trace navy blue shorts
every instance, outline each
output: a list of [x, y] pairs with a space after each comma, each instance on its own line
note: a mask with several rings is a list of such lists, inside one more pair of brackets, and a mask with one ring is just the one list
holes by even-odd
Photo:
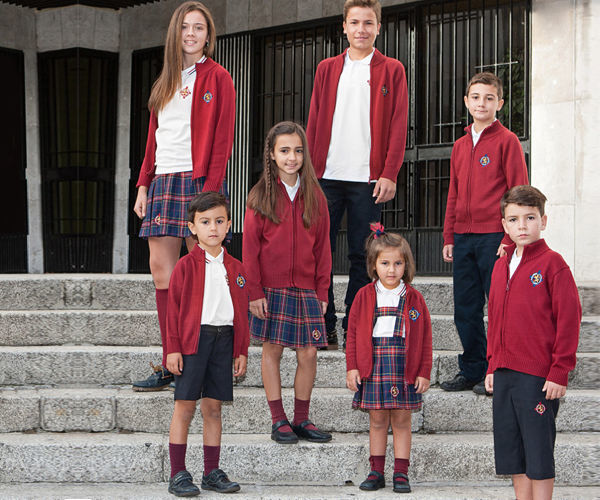
[[223, 401], [233, 401], [233, 369], [232, 365], [233, 345], [233, 326], [218, 326], [202, 325], [196, 354], [188, 355], [183, 355], [183, 368], [181, 376], [175, 376], [176, 386], [174, 400], [197, 400], [205, 397]]
[[529, 479], [536, 480], [555, 478], [554, 449], [556, 434], [555, 420], [559, 406], [559, 400], [547, 400], [542, 390], [545, 380], [544, 378], [507, 369], [499, 369], [494, 372], [493, 391], [493, 425], [496, 472], [499, 475], [525, 474]]

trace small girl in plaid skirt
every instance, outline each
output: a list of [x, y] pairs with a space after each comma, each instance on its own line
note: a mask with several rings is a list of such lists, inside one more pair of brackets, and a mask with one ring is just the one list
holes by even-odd
[[[310, 399], [316, 371], [317, 348], [327, 345], [323, 315], [327, 306], [331, 267], [331, 255], [329, 237], [329, 217], [326, 199], [319, 185], [308, 153], [306, 137], [302, 127], [292, 122], [281, 122], [270, 130], [265, 140], [263, 174], [248, 196], [243, 235], [243, 262], [247, 273], [250, 304], [250, 332], [252, 337], [262, 343], [262, 378], [272, 419], [271, 438], [281, 444], [297, 443], [299, 438], [315, 442], [331, 441], [331, 434], [319, 430], [308, 418]], [[294, 381], [295, 404], [293, 424], [288, 421], [283, 407], [281, 393], [280, 360], [285, 346], [295, 349], [298, 364]]]
[[384, 470], [388, 430], [391, 423], [393, 433], [394, 465], [393, 492], [406, 493], [411, 491], [407, 473], [411, 446], [411, 413], [421, 408], [422, 394], [428, 390], [432, 361], [432, 338], [430, 316], [422, 295], [410, 285], [415, 273], [415, 264], [409, 244], [401, 235], [386, 232], [380, 223], [371, 224], [372, 233], [366, 243], [368, 274], [374, 281], [358, 291], [350, 312], [346, 355], [348, 388], [355, 392], [352, 407], [369, 411], [370, 427], [370, 460], [371, 470], [366, 480], [361, 483], [360, 490], [373, 491], [385, 487]]

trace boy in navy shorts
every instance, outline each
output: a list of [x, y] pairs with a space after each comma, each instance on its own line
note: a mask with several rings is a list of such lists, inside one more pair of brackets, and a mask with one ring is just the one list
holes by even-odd
[[559, 398], [565, 395], [569, 372], [575, 367], [582, 311], [575, 282], [568, 266], [560, 255], [550, 249], [539, 234], [546, 227], [547, 217], [544, 213], [546, 197], [533, 186], [514, 186], [501, 198], [502, 225], [514, 244], [506, 247], [506, 255], [498, 260], [492, 273], [488, 313], [488, 338], [487, 351], [488, 369], [485, 381], [486, 390], [493, 393], [493, 424], [496, 474], [512, 476], [515, 495], [519, 500], [538, 499], [551, 499], [555, 474], [554, 460], [555, 420], [559, 405]]
[[169, 492], [177, 496], [194, 496], [200, 493], [185, 465], [188, 429], [195, 412], [197, 399], [201, 399], [200, 407], [203, 419], [204, 471], [201, 488], [226, 493], [240, 490], [239, 484], [230, 481], [227, 476], [219, 467], [221, 436], [221, 403], [233, 400], [233, 375], [242, 376], [246, 370], [249, 340], [248, 319], [248, 299], [245, 287], [246, 279], [241, 262], [230, 256], [221, 245], [231, 225], [229, 206], [224, 195], [213, 192], [205, 192], [196, 196], [190, 203], [188, 210], [188, 226], [199, 242], [191, 252], [179, 260], [170, 279], [167, 318], [167, 369], [176, 376], [175, 403], [170, 429], [169, 446], [171, 469]]

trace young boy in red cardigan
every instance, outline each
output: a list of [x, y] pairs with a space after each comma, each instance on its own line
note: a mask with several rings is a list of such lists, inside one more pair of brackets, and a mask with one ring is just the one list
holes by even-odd
[[493, 393], [493, 419], [496, 474], [512, 476], [516, 498], [520, 500], [552, 499], [555, 471], [554, 462], [555, 420], [559, 405], [559, 398], [565, 395], [569, 372], [575, 367], [582, 311], [576, 285], [568, 266], [560, 255], [550, 249], [541, 237], [541, 231], [546, 228], [547, 216], [543, 213], [546, 197], [533, 186], [514, 186], [501, 199], [502, 225], [513, 243], [505, 248], [507, 254], [499, 259], [493, 270], [488, 309], [488, 338], [487, 351], [488, 369], [485, 381], [486, 390]]
[[201, 399], [200, 407], [203, 419], [204, 471], [201, 488], [224, 493], [239, 491], [239, 484], [231, 482], [219, 466], [221, 435], [221, 403], [233, 400], [233, 375], [241, 376], [246, 372], [249, 341], [248, 318], [248, 300], [245, 274], [241, 263], [226, 252], [222, 244], [231, 225], [229, 206], [224, 194], [205, 192], [196, 196], [190, 203], [188, 210], [188, 227], [198, 240], [192, 251], [178, 261], [170, 279], [167, 321], [167, 368], [176, 376], [175, 403], [169, 435], [171, 470], [169, 492], [177, 496], [194, 496], [200, 493], [185, 465], [188, 429], [195, 412], [197, 399]]

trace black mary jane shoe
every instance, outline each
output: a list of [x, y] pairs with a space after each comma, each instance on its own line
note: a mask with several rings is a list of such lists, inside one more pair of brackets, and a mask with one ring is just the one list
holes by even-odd
[[230, 481], [225, 472], [220, 469], [214, 469], [207, 475], [202, 478], [201, 488], [205, 490], [210, 490], [222, 493], [232, 493], [240, 490], [240, 486], [238, 483]]
[[325, 432], [318, 429], [306, 429], [306, 427], [310, 425], [314, 425], [310, 420], [306, 420], [296, 426], [292, 424], [292, 429], [299, 439], [307, 440], [311, 442], [323, 443], [331, 441], [332, 437], [330, 433]]
[[402, 473], [398, 472], [393, 474], [393, 491], [397, 493], [410, 493], [411, 489], [407, 474]]
[[294, 444], [298, 442], [298, 436], [293, 432], [283, 432], [279, 430], [282, 426], [287, 425], [291, 427], [291, 425], [287, 419], [279, 421], [272, 425], [271, 439], [281, 444]]
[[200, 493], [200, 489], [193, 483], [193, 479], [190, 473], [186, 470], [179, 471], [179, 472], [169, 480], [168, 492], [179, 497], [187, 497], [198, 496]]
[[372, 470], [369, 473], [367, 478], [359, 485], [359, 489], [365, 491], [375, 491], [385, 487], [385, 480], [384, 475], [380, 473]]

